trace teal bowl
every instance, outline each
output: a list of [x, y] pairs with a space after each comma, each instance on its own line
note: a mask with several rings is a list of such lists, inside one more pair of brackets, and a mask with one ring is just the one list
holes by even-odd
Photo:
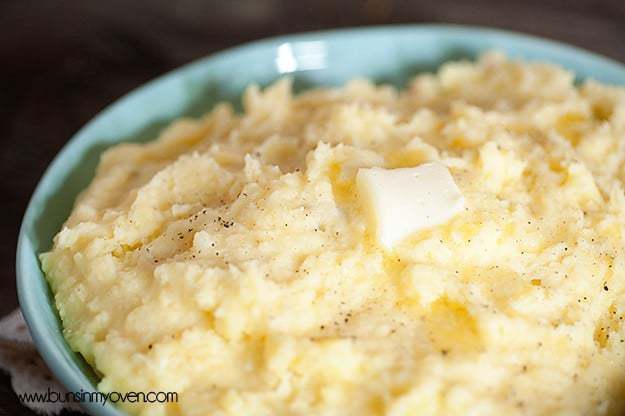
[[[292, 35], [262, 40], [221, 52], [187, 65], [142, 86], [108, 107], [71, 138], [45, 172], [32, 197], [22, 222], [17, 249], [17, 282], [20, 305], [38, 350], [52, 371], [69, 391], [92, 391], [96, 389], [98, 377], [79, 355], [70, 350], [62, 335], [61, 324], [48, 286], [41, 271], [38, 254], [49, 249], [53, 238], [69, 215], [76, 196], [90, 181], [102, 150], [117, 143], [128, 141], [139, 142], [155, 138], [159, 130], [173, 119], [182, 116], [197, 116], [209, 110], [215, 103], [226, 100], [240, 108], [239, 97], [245, 87], [251, 83], [266, 85], [285, 75], [293, 77], [296, 91], [318, 86], [339, 85], [355, 77], [367, 77], [376, 81], [401, 86], [416, 73], [434, 70], [445, 61], [462, 58], [472, 58], [484, 51], [495, 48], [503, 51], [512, 57], [556, 63], [573, 71], [579, 80], [590, 78], [606, 83], [625, 85], [625, 66], [595, 54], [555, 42], [524, 35], [483, 28], [443, 25], [409, 25], [350, 29]], [[83, 403], [84, 409], [93, 415], [118, 416], [124, 414], [109, 404]]]

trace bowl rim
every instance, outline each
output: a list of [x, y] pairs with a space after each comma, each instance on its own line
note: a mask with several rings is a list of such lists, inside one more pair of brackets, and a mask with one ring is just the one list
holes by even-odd
[[[519, 32], [483, 26], [437, 23], [435, 24], [400, 24], [354, 27], [304, 32], [270, 37], [248, 42], [203, 56], [154, 78], [129, 91], [106, 106], [101, 110], [75, 133], [70, 138], [47, 166], [32, 193], [20, 225], [16, 254], [16, 279], [19, 304], [33, 340], [39, 353], [54, 375], [68, 391], [91, 391], [91, 386], [85, 384], [85, 375], [77, 372], [59, 359], [61, 352], [44, 337], [43, 330], [45, 323], [36, 306], [38, 294], [34, 292], [37, 276], [30, 276], [26, 254], [34, 251], [27, 241], [27, 228], [38, 218], [35, 206], [44, 195], [46, 189], [60, 164], [66, 159], [78, 142], [90, 141], [86, 133], [99, 120], [107, 118], [114, 109], [158, 83], [214, 61], [231, 58], [258, 48], [274, 48], [286, 42], [293, 43], [312, 40], [326, 42], [334, 42], [364, 35], [385, 34], [414, 33], [431, 31], [436, 33], [469, 32], [478, 36], [497, 36], [510, 41], [529, 42], [533, 48], [556, 51], [571, 59], [594, 63], [604, 69], [625, 79], [625, 65], [614, 59], [559, 41]], [[90, 414], [110, 416], [119, 416], [125, 414], [122, 410], [110, 405], [103, 406], [96, 403], [86, 402], [79, 405]], [[44, 277], [43, 287], [49, 287]]]

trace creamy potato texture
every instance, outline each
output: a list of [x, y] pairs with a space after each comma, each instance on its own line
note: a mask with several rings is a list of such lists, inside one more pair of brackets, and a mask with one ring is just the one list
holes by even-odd
[[[495, 53], [476, 61], [445, 64], [437, 74], [418, 75], [403, 91], [357, 79], [340, 88], [312, 90], [294, 97], [287, 79], [262, 91], [251, 86], [245, 94], [242, 115], [223, 104], [201, 119], [175, 121], [155, 142], [117, 145], [103, 155], [95, 179], [80, 197], [50, 252], [41, 255], [69, 343], [103, 376], [98, 388], [104, 391], [177, 391], [179, 403], [124, 405], [133, 415], [618, 415], [625, 411], [625, 200], [625, 90], [588, 81], [576, 86], [573, 74], [548, 64], [515, 62]], [[359, 167], [409, 167], [436, 160], [447, 165], [465, 199], [465, 209], [447, 223], [414, 233], [387, 251], [376, 243], [358, 198], [355, 179]]]

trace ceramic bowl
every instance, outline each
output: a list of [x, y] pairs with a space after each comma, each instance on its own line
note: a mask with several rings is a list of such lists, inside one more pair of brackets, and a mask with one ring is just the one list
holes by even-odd
[[[20, 305], [38, 349], [52, 371], [69, 391], [94, 390], [97, 383], [97, 376], [79, 355], [71, 351], [64, 339], [58, 315], [48, 286], [41, 271], [38, 254], [49, 249], [53, 238], [68, 216], [77, 195], [91, 181], [100, 153], [106, 148], [120, 142], [151, 140], [172, 119], [182, 116], [197, 116], [210, 110], [216, 102], [226, 100], [238, 107], [240, 94], [249, 83], [266, 85], [285, 75], [293, 78], [296, 91], [319, 86], [339, 85], [355, 77], [365, 77], [401, 87], [415, 73], [434, 70], [441, 64], [452, 59], [473, 58], [485, 50], [498, 49], [515, 58], [552, 62], [573, 70], [579, 80], [593, 78], [605, 83], [625, 85], [625, 66], [589, 52], [559, 43], [530, 36], [483, 28], [443, 25], [409, 25], [350, 29], [291, 35], [253, 42], [212, 55], [180, 68], [140, 87], [108, 107], [72, 137], [46, 170], [31, 199], [22, 222], [17, 251], [17, 280]], [[123, 415], [114, 406], [83, 402], [84, 409], [93, 415], [104, 416]]]

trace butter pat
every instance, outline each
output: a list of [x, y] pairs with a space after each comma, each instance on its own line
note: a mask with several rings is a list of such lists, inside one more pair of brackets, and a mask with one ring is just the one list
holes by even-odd
[[377, 167], [359, 169], [357, 176], [357, 185], [359, 197], [375, 230], [376, 236], [381, 245], [389, 249], [401, 240], [420, 230], [429, 228], [447, 222], [464, 208], [464, 199], [452, 176], [446, 166], [438, 162], [429, 162], [413, 168], [386, 169]]

